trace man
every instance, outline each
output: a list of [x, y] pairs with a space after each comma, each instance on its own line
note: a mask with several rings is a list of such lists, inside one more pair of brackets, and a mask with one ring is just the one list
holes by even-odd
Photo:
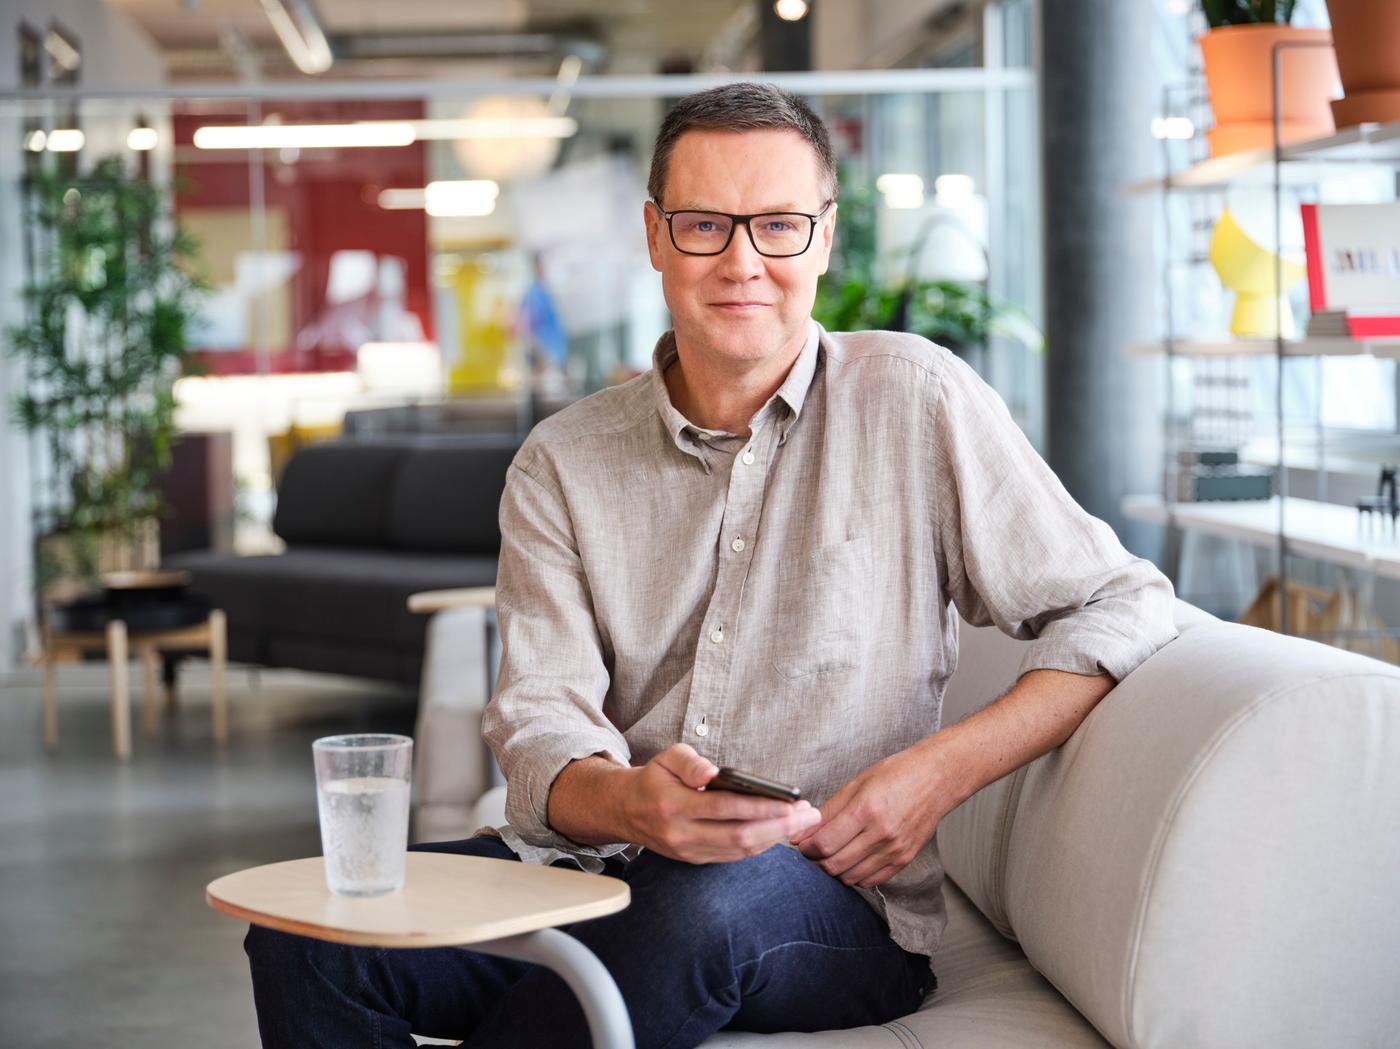
[[[641, 1047], [694, 1047], [718, 1029], [817, 1030], [885, 1022], [916, 1009], [933, 982], [930, 963], [946, 924], [934, 832], [943, 816], [978, 789], [1064, 742], [1112, 685], [1174, 636], [1171, 584], [1076, 505], [1018, 430], [997, 395], [954, 355], [917, 337], [893, 333], [825, 333], [809, 317], [818, 277], [826, 270], [836, 218], [834, 161], [825, 128], [802, 100], [770, 86], [737, 83], [689, 96], [668, 113], [658, 137], [643, 221], [675, 327], [658, 342], [652, 372], [580, 401], [537, 426], [514, 460], [503, 499], [498, 606], [504, 650], [500, 679], [483, 726], [508, 780], [507, 826], [429, 849], [576, 865], [628, 881], [633, 901], [625, 912], [564, 927], [594, 951], [618, 981]], [[410, 1045], [409, 1032], [464, 1039], [466, 1047], [587, 1046], [581, 1010], [554, 973], [462, 949], [386, 952], [337, 947], [253, 929], [248, 944], [265, 1046]], [[957, 628], [950, 604], [967, 620], [1030, 640], [1015, 688], [964, 722], [939, 730], [941, 695], [956, 662]], [[722, 764], [801, 787], [809, 805], [703, 789]]]

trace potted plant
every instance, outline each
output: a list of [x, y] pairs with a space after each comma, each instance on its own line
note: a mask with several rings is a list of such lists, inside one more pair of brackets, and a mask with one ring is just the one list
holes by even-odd
[[155, 481], [168, 464], [174, 432], [174, 380], [191, 368], [187, 336], [203, 281], [190, 273], [193, 243], [171, 220], [166, 193], [148, 180], [128, 173], [120, 156], [99, 161], [87, 175], [40, 169], [24, 184], [29, 272], [24, 291], [26, 320], [8, 331], [9, 349], [24, 363], [25, 383], [13, 406], [18, 423], [38, 440], [35, 501], [36, 589], [42, 597], [64, 596], [95, 587], [104, 571], [151, 567], [156, 556], [155, 525], [162, 508]]
[[894, 330], [918, 333], [964, 357], [975, 351], [986, 351], [994, 335], [1010, 337], [1038, 350], [1043, 347], [1043, 336], [1024, 311], [991, 295], [985, 283], [976, 281], [932, 280], [910, 277], [887, 282], [878, 280], [873, 191], [867, 184], [856, 184], [843, 193], [831, 268], [819, 287], [812, 314], [828, 330]]
[[1295, 0], [1200, 0], [1209, 28], [1200, 40], [1209, 97], [1217, 126], [1206, 133], [1212, 156], [1274, 145], [1273, 65], [1275, 45], [1286, 44], [1280, 50], [1279, 102], [1280, 144], [1326, 136], [1335, 130], [1329, 103], [1339, 77], [1329, 31], [1292, 27]]
[[1366, 122], [1384, 123], [1400, 120], [1400, 4], [1393, 0], [1327, 0], [1340, 76], [1346, 96], [1331, 103], [1337, 127], [1346, 127]]

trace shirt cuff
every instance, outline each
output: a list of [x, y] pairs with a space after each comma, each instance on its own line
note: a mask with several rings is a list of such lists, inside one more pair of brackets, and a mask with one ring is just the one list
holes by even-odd
[[1179, 635], [1174, 620], [1174, 593], [1164, 578], [1163, 585], [1150, 584], [1130, 599], [1120, 597], [1089, 604], [1047, 624], [1027, 647], [1018, 671], [1018, 677], [1036, 669], [1052, 669], [1089, 676], [1108, 673], [1119, 683], [1151, 656]]
[[548, 823], [548, 803], [549, 793], [557, 776], [572, 761], [594, 755], [603, 755], [626, 769], [629, 765], [627, 754], [618, 755], [615, 738], [607, 734], [571, 732], [567, 735], [548, 737], [535, 736], [529, 739], [529, 759], [515, 763], [508, 774], [505, 813], [508, 824], [524, 842], [537, 847], [555, 849], [575, 855], [605, 858], [622, 852], [630, 844], [625, 842], [596, 845], [583, 844], [555, 831]]

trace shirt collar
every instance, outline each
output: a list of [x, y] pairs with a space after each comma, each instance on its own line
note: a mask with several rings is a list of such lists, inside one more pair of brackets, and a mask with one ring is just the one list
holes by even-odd
[[[653, 354], [652, 384], [658, 412], [666, 427], [667, 432], [680, 449], [694, 454], [694, 440], [687, 440], [687, 430], [692, 434], [704, 433], [719, 435], [720, 431], [706, 430], [690, 422], [672, 403], [664, 378], [665, 369], [678, 358], [674, 331], [668, 331], [657, 341]], [[799, 417], [817, 367], [820, 344], [820, 327], [815, 320], [809, 320], [807, 340], [781, 386], [751, 421], [751, 428], [775, 398], [782, 400], [790, 410], [782, 425], [782, 440], [786, 439], [787, 432]]]

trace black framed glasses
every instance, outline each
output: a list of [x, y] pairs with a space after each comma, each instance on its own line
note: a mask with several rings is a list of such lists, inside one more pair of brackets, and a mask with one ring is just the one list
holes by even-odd
[[681, 210], [666, 212], [654, 198], [650, 201], [667, 223], [673, 246], [683, 254], [709, 256], [722, 254], [728, 248], [736, 226], [742, 224], [746, 227], [751, 244], [759, 254], [768, 257], [790, 257], [803, 254], [810, 247], [817, 222], [825, 215], [835, 201], [828, 200], [818, 213], [772, 212], [742, 215], [708, 211]]

